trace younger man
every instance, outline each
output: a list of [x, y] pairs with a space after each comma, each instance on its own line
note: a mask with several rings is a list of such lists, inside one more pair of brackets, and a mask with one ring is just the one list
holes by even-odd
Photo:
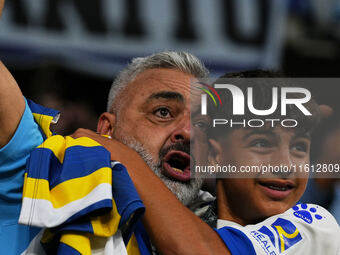
[[[280, 107], [270, 115], [264, 116], [258, 116], [246, 109], [244, 116], [237, 116], [233, 114], [232, 100], [231, 95], [217, 89], [224, 105], [211, 115], [214, 119], [227, 119], [230, 125], [217, 125], [209, 131], [214, 155], [211, 160], [222, 166], [227, 165], [235, 166], [239, 174], [234, 175], [226, 174], [220, 175], [217, 181], [217, 194], [218, 214], [217, 231], [228, 247], [233, 250], [230, 245], [238, 246], [240, 242], [230, 242], [237, 232], [240, 239], [249, 239], [252, 243], [256, 254], [339, 254], [339, 242], [340, 232], [339, 227], [334, 218], [324, 209], [315, 205], [296, 204], [301, 197], [306, 187], [308, 175], [304, 170], [309, 165], [310, 159], [311, 133], [318, 123], [320, 115], [318, 105], [312, 100], [302, 105], [312, 114], [308, 117], [293, 105], [287, 105], [287, 115], [281, 116]], [[248, 87], [253, 87], [253, 100], [254, 108], [260, 110], [270, 109], [274, 102], [272, 98], [273, 88], [292, 87], [282, 79], [271, 79], [278, 74], [270, 72], [255, 71], [227, 75], [217, 80], [214, 84], [231, 84], [237, 86], [246, 96], [249, 91]], [[296, 120], [297, 127], [287, 127], [282, 124], [282, 119]], [[298, 93], [290, 93], [288, 98], [302, 98]], [[255, 120], [248, 127], [244, 127], [250, 120]], [[267, 121], [275, 119], [275, 124]], [[248, 169], [260, 169], [257, 172]], [[277, 169], [267, 171], [262, 169]], [[235, 125], [231, 126], [232, 120]], [[261, 79], [255, 77], [266, 77]], [[247, 168], [248, 172], [244, 173]]]

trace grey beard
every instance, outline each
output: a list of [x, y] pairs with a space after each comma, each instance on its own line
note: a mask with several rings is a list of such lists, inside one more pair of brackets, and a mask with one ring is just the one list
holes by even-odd
[[113, 137], [137, 152], [143, 159], [150, 168], [163, 182], [168, 188], [180, 201], [183, 205], [188, 206], [197, 198], [198, 194], [203, 182], [203, 178], [192, 178], [188, 183], [183, 183], [178, 181], [172, 180], [162, 174], [161, 159], [155, 160], [144, 146], [139, 142], [133, 138], [123, 135], [120, 137]]

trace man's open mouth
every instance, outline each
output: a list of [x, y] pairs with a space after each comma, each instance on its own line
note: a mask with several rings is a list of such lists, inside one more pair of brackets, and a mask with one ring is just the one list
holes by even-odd
[[190, 180], [191, 173], [190, 172], [190, 156], [186, 153], [182, 151], [172, 150], [167, 153], [164, 158], [162, 172], [166, 176], [179, 181], [186, 182]]

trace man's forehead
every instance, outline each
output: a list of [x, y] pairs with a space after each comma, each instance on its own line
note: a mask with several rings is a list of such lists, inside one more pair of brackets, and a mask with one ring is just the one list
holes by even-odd
[[185, 100], [182, 94], [178, 93], [179, 92], [169, 91], [161, 91], [154, 93], [149, 96], [146, 101], [149, 102], [153, 100], [161, 99], [168, 100], [174, 100], [180, 102], [184, 102]]
[[145, 87], [149, 87], [153, 88], [154, 86], [159, 87], [166, 87], [170, 88], [175, 91], [178, 90], [184, 90], [189, 93], [191, 80], [194, 76], [175, 69], [170, 69], [160, 68], [158, 69], [149, 69], [144, 71], [138, 75], [133, 82], [135, 86], [140, 86], [140, 88]]
[[128, 85], [123, 93], [131, 99], [131, 100], [137, 97], [140, 100], [147, 100], [159, 98], [163, 98], [167, 97], [170, 99], [183, 98], [185, 102], [190, 102], [190, 83], [193, 76], [189, 74], [173, 69], [168, 69], [160, 68], [158, 69], [150, 69], [146, 70], [141, 73]]

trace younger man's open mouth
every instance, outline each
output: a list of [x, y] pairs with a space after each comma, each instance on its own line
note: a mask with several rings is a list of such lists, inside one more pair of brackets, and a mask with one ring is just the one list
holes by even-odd
[[296, 186], [296, 185], [293, 181], [289, 180], [275, 179], [261, 179], [263, 180], [258, 181], [258, 183], [262, 192], [264, 193], [269, 197], [275, 200], [282, 200], [289, 196], [289, 195]]

